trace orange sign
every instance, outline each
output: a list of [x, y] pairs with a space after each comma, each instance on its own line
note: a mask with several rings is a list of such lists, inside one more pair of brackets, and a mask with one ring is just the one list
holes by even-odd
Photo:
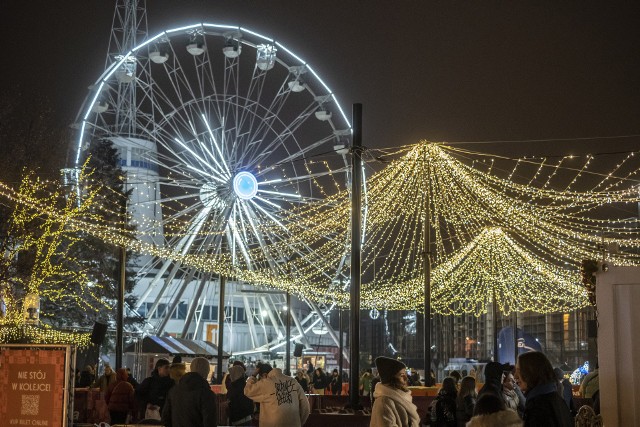
[[0, 427], [29, 426], [63, 427], [64, 423], [65, 381], [65, 361], [66, 351], [62, 349], [32, 349], [1, 347], [0, 352]]

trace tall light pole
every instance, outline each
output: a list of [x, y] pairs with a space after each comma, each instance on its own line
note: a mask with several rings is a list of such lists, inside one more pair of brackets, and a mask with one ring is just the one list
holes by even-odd
[[352, 171], [351, 236], [351, 271], [350, 294], [350, 369], [349, 384], [350, 406], [355, 409], [359, 407], [359, 381], [360, 311], [361, 260], [361, 204], [362, 172], [362, 104], [357, 103], [353, 105]]
[[288, 290], [286, 293], [286, 306], [287, 310], [286, 317], [286, 332], [285, 363], [285, 367], [284, 374], [290, 377], [291, 373], [290, 369], [291, 349], [291, 309], [292, 311], [291, 302], [291, 298], [290, 293]]
[[429, 187], [427, 184], [425, 210], [425, 216], [423, 222], [423, 226], [424, 254], [423, 258], [424, 278], [424, 365], [425, 385], [431, 385], [431, 377], [430, 373], [431, 369], [431, 296], [430, 289], [431, 285], [430, 280], [431, 269], [430, 256], [430, 225], [429, 218], [430, 214], [429, 197]]
[[222, 384], [223, 373], [222, 369], [223, 351], [224, 326], [225, 320], [225, 310], [224, 301], [225, 297], [226, 277], [221, 274], [219, 283], [220, 287], [219, 294], [218, 321], [218, 334], [217, 369], [217, 380], [218, 384]]

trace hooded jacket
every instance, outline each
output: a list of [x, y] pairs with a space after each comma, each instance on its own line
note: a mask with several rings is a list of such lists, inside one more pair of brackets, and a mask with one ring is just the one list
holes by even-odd
[[508, 409], [500, 411], [490, 414], [477, 415], [471, 418], [471, 420], [465, 425], [468, 427], [493, 427], [497, 426], [506, 427], [523, 427], [523, 422], [515, 411]]
[[134, 388], [127, 380], [128, 376], [125, 369], [117, 369], [116, 378], [117, 378], [116, 382], [109, 385], [105, 396], [105, 400], [108, 406], [109, 411], [126, 413], [133, 412], [135, 408], [134, 401]]
[[162, 422], [165, 427], [217, 427], [217, 414], [216, 410], [217, 404], [215, 395], [211, 390], [206, 380], [198, 372], [191, 372], [186, 374], [180, 379], [179, 383], [170, 390], [162, 412]]
[[420, 419], [418, 414], [416, 405], [413, 404], [412, 397], [410, 392], [394, 388], [380, 382], [375, 388], [374, 395], [375, 400], [373, 405], [371, 417], [370, 427], [419, 427]]
[[243, 392], [247, 397], [260, 404], [259, 427], [300, 427], [307, 421], [310, 411], [308, 399], [298, 382], [293, 378], [283, 375], [281, 369], [275, 368], [268, 373], [266, 377], [259, 380], [252, 376], [248, 378]]

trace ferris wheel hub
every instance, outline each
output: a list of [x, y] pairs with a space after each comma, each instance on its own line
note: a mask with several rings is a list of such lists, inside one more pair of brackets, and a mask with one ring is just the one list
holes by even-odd
[[257, 194], [258, 188], [258, 184], [256, 178], [250, 172], [242, 171], [235, 176], [233, 180], [233, 187], [234, 191], [239, 198], [244, 200], [248, 200], [253, 198]]

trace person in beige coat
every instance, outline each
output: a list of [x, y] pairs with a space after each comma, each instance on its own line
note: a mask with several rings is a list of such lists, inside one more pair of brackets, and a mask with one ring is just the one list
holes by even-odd
[[385, 357], [378, 357], [375, 361], [376, 365], [381, 381], [375, 388], [374, 393], [374, 402], [371, 417], [370, 427], [420, 427], [420, 419], [417, 411], [417, 407], [413, 404], [411, 394], [407, 387], [407, 380], [406, 365], [397, 360]]
[[[244, 390], [245, 396], [257, 403], [260, 403], [259, 422], [259, 427], [301, 427], [306, 421], [310, 413], [310, 408], [308, 399], [299, 383], [293, 378], [282, 374], [281, 370], [277, 368], [271, 369], [269, 364], [261, 364], [247, 380]], [[260, 380], [256, 379], [259, 374]]]

